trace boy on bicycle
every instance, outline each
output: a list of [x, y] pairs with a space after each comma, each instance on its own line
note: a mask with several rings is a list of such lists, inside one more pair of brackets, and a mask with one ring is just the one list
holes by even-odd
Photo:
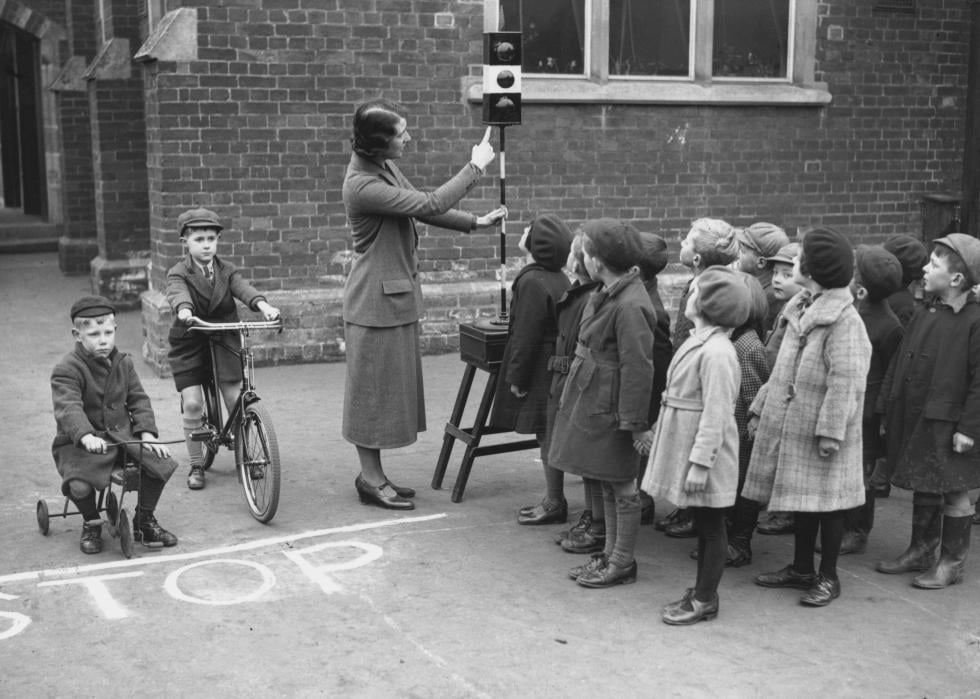
[[[202, 442], [193, 439], [203, 426], [204, 397], [203, 385], [209, 382], [213, 374], [217, 379], [225, 405], [230, 410], [241, 388], [241, 362], [236, 354], [216, 342], [213, 367], [207, 334], [191, 332], [188, 327], [194, 317], [210, 322], [234, 322], [239, 320], [236, 299], [271, 321], [279, 317], [279, 310], [271, 305], [242, 275], [234, 265], [217, 257], [216, 250], [223, 227], [215, 213], [202, 207], [181, 213], [177, 222], [180, 238], [189, 254], [168, 271], [166, 295], [175, 317], [169, 333], [170, 350], [168, 357], [177, 389], [180, 393], [184, 432], [190, 464], [187, 486], [195, 491], [205, 486]], [[235, 348], [241, 347], [239, 337], [233, 333], [221, 336], [222, 343]]]
[[166, 483], [177, 466], [167, 447], [157, 442], [158, 434], [150, 401], [140, 382], [131, 356], [115, 349], [116, 310], [111, 301], [101, 296], [86, 296], [75, 302], [69, 309], [75, 346], [54, 368], [50, 379], [57, 432], [52, 445], [53, 456], [62, 480], [62, 491], [76, 506], [84, 520], [80, 544], [82, 553], [93, 554], [102, 551], [101, 520], [94, 491], [108, 487], [112, 470], [117, 463], [119, 448], [109, 447], [114, 443], [142, 440], [143, 446], [126, 445], [125, 449], [138, 459], [142, 467], [138, 504], [133, 525], [134, 539], [152, 547], [177, 545], [177, 537], [160, 526], [155, 519], [154, 511]]

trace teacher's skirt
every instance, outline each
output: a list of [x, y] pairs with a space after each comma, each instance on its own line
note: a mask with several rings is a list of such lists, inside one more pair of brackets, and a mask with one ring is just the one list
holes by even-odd
[[367, 327], [345, 322], [346, 358], [347, 369], [342, 430], [343, 437], [353, 444], [368, 448], [387, 449], [405, 446], [416, 442], [418, 433], [426, 429], [425, 410], [418, 322], [392, 327]]

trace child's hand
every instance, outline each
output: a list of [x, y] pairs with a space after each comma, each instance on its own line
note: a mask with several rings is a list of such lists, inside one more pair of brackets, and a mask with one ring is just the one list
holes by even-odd
[[691, 462], [684, 486], [684, 492], [688, 494], [694, 494], [704, 492], [706, 488], [710, 469], [702, 465]]
[[169, 448], [165, 445], [158, 443], [156, 437], [149, 433], [144, 433], [140, 436], [144, 447], [148, 449], [157, 456], [161, 458], [169, 458], [171, 455]]
[[886, 435], [886, 426], [884, 420], [882, 420], [879, 426], [879, 436], [881, 437], [885, 437]]
[[261, 301], [256, 305], [266, 321], [273, 321], [279, 318], [280, 312], [278, 308], [272, 306], [265, 301]]
[[178, 320], [188, 325], [193, 317], [193, 313], [191, 309], [184, 307], [179, 310], [177, 314]]
[[84, 449], [90, 453], [95, 453], [104, 454], [107, 450], [107, 442], [103, 439], [91, 433], [90, 433], [83, 436], [80, 441]]
[[834, 439], [823, 437], [818, 437], [818, 453], [821, 458], [828, 458], [840, 451], [840, 442]]
[[746, 431], [747, 435], [750, 440], [754, 440], [755, 436], [757, 432], [760, 420], [759, 416], [755, 415], [751, 415], [747, 423], [746, 427]]
[[651, 449], [653, 435], [652, 430], [647, 430], [643, 431], [635, 431], [632, 433], [633, 437], [633, 447], [635, 451], [642, 456], [645, 456], [649, 454]]
[[974, 440], [971, 438], [956, 431], [953, 436], [953, 451], [957, 453], [965, 453], [974, 447]]
[[528, 395], [528, 391], [522, 390], [517, 386], [511, 384], [510, 389], [511, 393], [517, 398], [522, 399]]

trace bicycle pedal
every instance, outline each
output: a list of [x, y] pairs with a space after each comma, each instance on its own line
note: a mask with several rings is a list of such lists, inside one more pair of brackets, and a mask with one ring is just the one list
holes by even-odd
[[191, 441], [198, 442], [208, 441], [212, 436], [212, 430], [204, 428], [205, 429], [201, 429], [195, 430], [190, 433]]

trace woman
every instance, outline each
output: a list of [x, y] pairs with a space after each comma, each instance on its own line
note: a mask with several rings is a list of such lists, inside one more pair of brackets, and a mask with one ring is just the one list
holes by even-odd
[[362, 503], [393, 509], [414, 510], [414, 490], [393, 485], [383, 471], [379, 450], [411, 445], [426, 427], [418, 323], [421, 311], [421, 286], [418, 273], [416, 221], [465, 232], [495, 225], [507, 213], [502, 207], [480, 217], [451, 208], [475, 186], [494, 156], [488, 127], [484, 140], [472, 148], [471, 159], [456, 175], [433, 192], [418, 192], [391, 161], [401, 158], [410, 139], [405, 118], [393, 104], [379, 100], [362, 104], [354, 113], [353, 154], [343, 184], [343, 199], [352, 231], [355, 256], [346, 284], [343, 309], [347, 359], [347, 376], [343, 420], [343, 437], [356, 446], [361, 470], [354, 483]]

